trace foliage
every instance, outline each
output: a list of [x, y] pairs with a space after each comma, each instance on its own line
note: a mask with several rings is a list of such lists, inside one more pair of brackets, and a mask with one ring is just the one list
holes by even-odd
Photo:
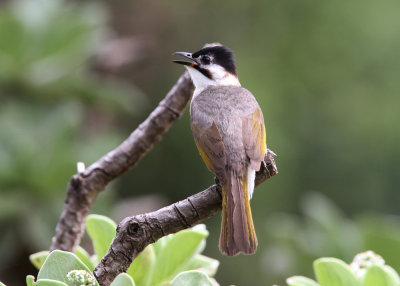
[[[219, 264], [217, 260], [200, 255], [205, 246], [205, 239], [209, 235], [204, 225], [198, 225], [190, 229], [183, 230], [175, 234], [163, 237], [155, 243], [147, 246], [134, 261], [125, 274], [120, 274], [113, 282], [112, 286], [150, 286], [165, 285], [170, 282], [172, 286], [184, 285], [185, 281], [190, 281], [190, 285], [206, 286], [215, 284], [209, 277], [213, 276], [216, 272]], [[30, 255], [30, 260], [39, 271], [36, 283], [31, 276], [27, 276], [27, 285], [41, 285], [50, 281], [57, 281], [73, 286], [76, 281], [81, 280], [91, 284], [81, 284], [85, 285], [97, 285], [97, 282], [92, 282], [92, 276], [91, 272], [109, 248], [116, 233], [116, 224], [109, 218], [98, 215], [91, 215], [87, 217], [86, 229], [93, 242], [95, 254], [91, 256], [80, 247], [75, 254], [61, 251], [44, 251]]]
[[[264, 266], [266, 269], [266, 275], [272, 275], [284, 277], [293, 272], [309, 273], [308, 265], [318, 258], [327, 255], [344, 259], [351, 259], [352, 256], [363, 249], [361, 235], [357, 225], [344, 214], [334, 203], [324, 196], [318, 193], [309, 193], [304, 196], [300, 202], [300, 207], [303, 217], [301, 218], [294, 215], [283, 213], [273, 215], [267, 219], [266, 228], [268, 236], [268, 245], [264, 251]], [[275, 230], [273, 232], [267, 231], [271, 229]]]
[[269, 244], [264, 253], [264, 266], [268, 265], [266, 269], [266, 275], [282, 276], [292, 272], [311, 273], [307, 267], [314, 260], [324, 255], [328, 255], [346, 260], [351, 260], [351, 256], [360, 251], [370, 249], [383, 255], [389, 264], [398, 270], [400, 266], [399, 255], [396, 251], [400, 248], [400, 217], [372, 214], [358, 214], [354, 220], [350, 220], [333, 202], [321, 194], [315, 192], [306, 194], [301, 201], [300, 207], [304, 217], [301, 219], [293, 215], [285, 214], [276, 214], [267, 220], [266, 230], [275, 229], [269, 233]]
[[116, 234], [116, 228], [117, 226], [115, 222], [108, 218], [103, 216], [97, 215], [89, 215], [86, 220], [86, 229], [88, 234], [92, 240], [95, 254], [96, 254], [96, 260], [98, 261], [105, 255], [108, 250], [110, 245], [111, 245], [112, 241]]
[[[88, 281], [88, 282], [92, 280], [89, 269], [77, 256], [72, 253], [61, 251], [56, 250], [49, 254], [41, 268], [39, 272], [37, 277], [37, 281], [44, 279], [54, 280], [63, 282], [70, 286], [74, 286], [79, 278], [76, 277], [81, 276], [83, 280]], [[83, 273], [77, 273], [71, 272], [77, 270], [86, 271]], [[95, 283], [89, 283], [97, 285], [99, 285]]]
[[53, 234], [53, 227], [59, 214], [68, 178], [75, 172], [75, 165], [78, 160], [89, 164], [118, 144], [122, 138], [117, 126], [113, 126], [117, 113], [135, 111], [140, 102], [139, 93], [134, 87], [111, 78], [102, 79], [91, 69], [90, 64], [98, 50], [109, 38], [109, 32], [106, 26], [108, 16], [103, 6], [98, 3], [94, 4], [83, 3], [77, 4], [60, 0], [15, 0], [1, 6], [0, 13], [0, 188], [0, 232], [5, 233], [0, 239], [1, 264], [8, 265], [7, 261], [26, 245], [31, 249], [46, 248], [49, 244], [49, 239]]
[[350, 265], [348, 265], [341, 260], [334, 258], [323, 258], [317, 259], [314, 263], [314, 270], [318, 283], [308, 278], [301, 276], [295, 276], [287, 279], [287, 284], [290, 286], [352, 286], [396, 286], [400, 284], [400, 278], [397, 272], [392, 268], [384, 263], [384, 261], [381, 257], [370, 251], [358, 254]]
[[196, 286], [211, 286], [215, 285], [210, 279], [209, 277], [202, 272], [200, 271], [192, 270], [190, 271], [186, 271], [179, 274], [172, 280], [170, 285], [173, 286], [198, 285]]
[[[159, 85], [145, 84], [154, 81], [153, 77], [143, 81], [144, 88], [161, 95], [183, 70], [169, 63], [170, 53], [181, 50], [194, 51], [207, 42], [219, 41], [235, 51], [240, 82], [255, 95], [263, 111], [266, 124], [268, 147], [276, 152], [279, 175], [258, 187], [252, 200], [252, 211], [259, 243], [258, 254], [254, 257], [239, 256], [232, 259], [219, 256], [217, 247], [206, 248], [212, 257], [220, 257], [221, 265], [217, 279], [224, 285], [247, 285], [250, 278], [256, 286], [279, 284], [292, 273], [310, 273], [309, 264], [318, 257], [332, 256], [348, 261], [358, 252], [366, 249], [357, 230], [359, 224], [351, 221], [359, 212], [374, 211], [380, 222], [383, 214], [399, 214], [399, 199], [400, 134], [398, 126], [400, 119], [400, 82], [398, 78], [400, 67], [400, 40], [399, 1], [388, 0], [320, 1], [257, 0], [251, 1], [233, 1], [206, 2], [188, 1], [183, 4], [179, 1], [163, 2], [145, 5], [140, 14], [157, 15], [150, 20], [131, 16], [136, 10], [134, 4], [125, 17], [121, 11], [130, 8], [121, 3], [115, 17], [125, 33], [128, 29], [134, 34], [139, 26], [142, 34], [153, 37], [156, 47], [150, 51], [152, 60], [147, 61]], [[134, 184], [144, 195], [150, 188], [174, 201], [211, 184], [213, 179], [198, 154], [188, 127], [189, 118], [187, 112], [157, 147], [130, 176], [125, 176], [122, 191], [129, 197]], [[338, 205], [343, 218], [334, 232], [330, 234], [316, 222], [303, 218], [304, 211], [298, 208], [298, 203], [311, 189], [321, 192]], [[216, 218], [206, 221], [210, 231], [209, 246], [217, 246], [220, 220]], [[277, 232], [282, 232], [288, 217], [293, 217], [292, 222], [301, 226], [288, 225], [292, 230], [285, 239], [271, 238]], [[269, 218], [278, 212], [284, 212], [283, 221], [270, 224]], [[393, 255], [384, 255], [387, 260], [399, 259], [398, 248], [392, 248]], [[301, 227], [313, 228], [308, 234]], [[262, 229], [268, 219], [268, 228]]]
[[[66, 183], [75, 170], [75, 161], [91, 162], [120, 143], [123, 125], [114, 121], [118, 113], [138, 105], [137, 96], [126, 96], [126, 89], [133, 95], [137, 95], [136, 90], [111, 78], [93, 74], [90, 65], [96, 50], [105, 46], [109, 32], [145, 42], [147, 46], [138, 63], [126, 70], [124, 76], [146, 90], [154, 106], [182, 73], [182, 69], [170, 63], [171, 53], [178, 50], [193, 51], [210, 41], [220, 41], [235, 51], [241, 83], [253, 93], [262, 107], [266, 123], [268, 146], [278, 154], [277, 162], [280, 174], [257, 188], [251, 205], [259, 242], [257, 256], [219, 257], [217, 245], [220, 223], [217, 217], [207, 221], [210, 232], [208, 255], [221, 259], [223, 267], [218, 271], [218, 280], [224, 285], [247, 285], [250, 278], [255, 286], [281, 282], [292, 273], [310, 274], [309, 264], [318, 257], [332, 256], [348, 261], [359, 251], [372, 249], [384, 256], [389, 264], [399, 269], [398, 218], [381, 214], [398, 214], [400, 139], [398, 130], [400, 97], [399, 16], [400, 2], [391, 0], [317, 1], [260, 0], [250, 1], [216, 1], [207, 3], [195, 1], [98, 1], [88, 6], [88, 1], [64, 1], [13, 0], [1, 1], [0, 18], [0, 233], [0, 277], [11, 282], [13, 273], [22, 265], [27, 253], [48, 248], [65, 196]], [[139, 167], [119, 180], [117, 192], [103, 192], [95, 204], [96, 212], [107, 213], [114, 198], [159, 194], [172, 203], [208, 186], [213, 180], [194, 146], [186, 112], [151, 153], [141, 161]], [[298, 203], [309, 190], [317, 190], [331, 198], [340, 208], [340, 221], [331, 233], [313, 219], [299, 215]], [[136, 124], [126, 112], [124, 137]], [[269, 219], [275, 212], [286, 212], [280, 224]], [[99, 19], [96, 25], [80, 24], [94, 19]], [[360, 217], [359, 213], [368, 210], [376, 213]], [[113, 20], [104, 24], [109, 12]], [[47, 47], [55, 47], [54, 53], [49, 53]], [[12, 8], [16, 6], [32, 7], [28, 9]], [[50, 3], [54, 10], [45, 7]], [[36, 10], [31, 16], [25, 14]]]

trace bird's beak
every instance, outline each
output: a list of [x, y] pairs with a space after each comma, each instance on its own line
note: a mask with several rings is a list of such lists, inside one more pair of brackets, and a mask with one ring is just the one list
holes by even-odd
[[192, 54], [187, 52], [176, 52], [172, 54], [182, 56], [184, 57], [191, 60], [191, 62], [187, 61], [175, 60], [172, 61], [175, 63], [193, 67], [198, 64], [194, 58], [193, 60]]

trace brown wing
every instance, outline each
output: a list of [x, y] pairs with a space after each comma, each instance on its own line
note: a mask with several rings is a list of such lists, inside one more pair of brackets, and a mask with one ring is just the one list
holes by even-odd
[[221, 134], [216, 125], [214, 121], [209, 127], [203, 127], [198, 124], [192, 125], [192, 130], [194, 137], [196, 145], [199, 151], [202, 158], [206, 165], [218, 178], [221, 182], [225, 181], [225, 164], [226, 166], [225, 148], [223, 143]]
[[266, 147], [266, 135], [264, 122], [263, 115], [261, 110], [258, 106], [253, 113], [246, 117], [242, 119], [242, 131], [244, 146], [246, 151], [246, 155], [250, 158], [250, 162], [253, 169], [257, 171], [260, 169], [260, 164], [263, 159], [265, 155]]

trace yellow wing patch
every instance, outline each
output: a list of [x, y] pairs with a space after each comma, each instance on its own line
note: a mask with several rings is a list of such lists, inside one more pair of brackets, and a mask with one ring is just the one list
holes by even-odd
[[202, 158], [209, 170], [216, 174], [221, 181], [224, 180], [225, 174], [225, 166], [226, 162], [225, 151], [225, 147], [223, 143], [221, 134], [216, 125], [214, 121], [211, 126], [203, 128], [197, 125], [192, 126], [192, 130], [195, 140], [196, 145]]
[[264, 157], [266, 149], [266, 135], [265, 126], [263, 120], [263, 116], [261, 110], [257, 108], [257, 109], [246, 118], [243, 118], [242, 125], [242, 130], [243, 140], [247, 155], [250, 159], [251, 165], [254, 170], [259, 170], [260, 164]]
[[208, 169], [214, 173], [215, 173], [211, 160], [204, 151], [203, 151], [195, 137], [195, 143], [200, 154], [202, 158]]

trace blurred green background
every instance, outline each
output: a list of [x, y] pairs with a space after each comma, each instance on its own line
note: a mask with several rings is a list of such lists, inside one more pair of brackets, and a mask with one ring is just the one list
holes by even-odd
[[[82, 161], [89, 165], [121, 142], [141, 122], [163, 97], [183, 71], [182, 67], [171, 64], [173, 51], [196, 51], [208, 42], [221, 42], [235, 51], [240, 82], [255, 95], [263, 110], [267, 128], [267, 146], [277, 153], [278, 175], [260, 186], [253, 197], [252, 208], [259, 241], [258, 253], [253, 256], [223, 257], [218, 251], [220, 216], [205, 221], [211, 233], [205, 254], [220, 260], [221, 264], [216, 278], [223, 285], [284, 285], [284, 278], [297, 274], [312, 275], [311, 261], [320, 256], [335, 256], [348, 261], [359, 251], [371, 249], [382, 255], [389, 264], [400, 270], [400, 224], [399, 220], [400, 152], [400, 79], [400, 2], [395, 0], [313, 1], [262, 0], [250, 1], [121, 1], [1, 0], [0, 6], [0, 280], [9, 285], [22, 285], [26, 274], [36, 274], [28, 259], [29, 254], [49, 247], [56, 223], [62, 209], [68, 180], [76, 171], [76, 161]], [[213, 177], [203, 164], [193, 142], [187, 109], [185, 114], [145, 158], [135, 168], [113, 183], [99, 197], [92, 212], [110, 216], [117, 221], [127, 215], [151, 211], [202, 190], [213, 183]]]

